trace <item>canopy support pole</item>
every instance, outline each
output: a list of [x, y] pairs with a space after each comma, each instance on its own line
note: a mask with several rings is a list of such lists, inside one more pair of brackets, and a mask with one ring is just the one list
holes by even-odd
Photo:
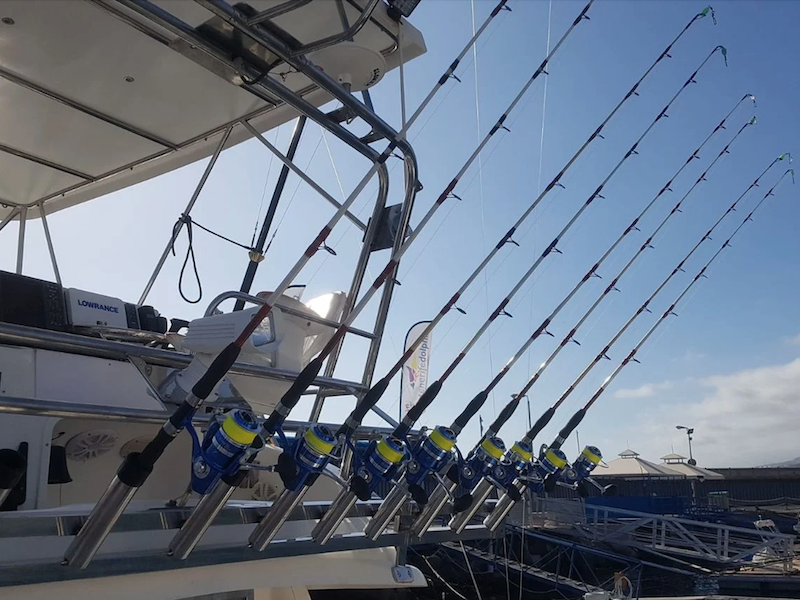
[[46, 241], [56, 281], [61, 286], [62, 282], [59, 271], [55, 252], [48, 224], [45, 209], [43, 201], [39, 206], [39, 209]]
[[25, 235], [27, 216], [27, 207], [22, 207], [19, 212], [19, 228], [17, 252], [16, 271], [17, 274], [22, 274], [24, 251]]

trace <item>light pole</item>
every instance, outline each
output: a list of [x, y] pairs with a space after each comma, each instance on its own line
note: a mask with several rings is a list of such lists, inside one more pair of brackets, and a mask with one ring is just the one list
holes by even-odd
[[[527, 410], [528, 428], [530, 430], [532, 426], [530, 400], [529, 396], [526, 394], [521, 397], [526, 399], [527, 406]], [[511, 394], [512, 401], [517, 398], [517, 394]]]
[[688, 464], [693, 466], [697, 464], [693, 457], [692, 452], [692, 444], [691, 446], [692, 439], [692, 435], [695, 429], [680, 425], [676, 425], [676, 429], [681, 430], [686, 430], [687, 436], [688, 437], [689, 457]]

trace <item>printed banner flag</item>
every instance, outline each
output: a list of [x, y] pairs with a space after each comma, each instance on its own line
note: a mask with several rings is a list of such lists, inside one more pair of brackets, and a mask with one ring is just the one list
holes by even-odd
[[[431, 334], [427, 334], [408, 360], [404, 363], [401, 378], [400, 413], [400, 420], [414, 406], [427, 388], [429, 371], [431, 344]], [[412, 326], [406, 335], [404, 351], [408, 349], [420, 336], [430, 321], [421, 321]]]

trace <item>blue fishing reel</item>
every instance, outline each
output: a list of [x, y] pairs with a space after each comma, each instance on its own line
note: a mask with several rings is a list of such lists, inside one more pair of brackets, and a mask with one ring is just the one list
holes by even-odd
[[279, 475], [286, 489], [292, 491], [297, 491], [305, 485], [312, 485], [326, 465], [336, 444], [336, 438], [329, 428], [320, 424], [315, 424], [296, 436], [293, 441], [288, 440], [280, 429], [277, 433], [284, 451], [279, 456], [275, 470]]
[[406, 479], [409, 491], [414, 501], [421, 505], [427, 503], [428, 495], [423, 485], [427, 477], [433, 472], [440, 470], [444, 462], [449, 459], [456, 442], [456, 436], [453, 430], [442, 426], [438, 426], [429, 432], [427, 436], [422, 437], [411, 452], [412, 456], [406, 467]]
[[[537, 461], [531, 465], [526, 476], [527, 488], [536, 493], [540, 493], [544, 491], [552, 491], [559, 475], [569, 465], [565, 453], [559, 449], [543, 447], [540, 451], [540, 455]], [[549, 487], [548, 482], [553, 482], [553, 488]]]
[[587, 479], [602, 459], [602, 454], [598, 448], [593, 446], [586, 446], [578, 457], [571, 466], [564, 468], [559, 477], [559, 482], [574, 488], [578, 490], [579, 494], [583, 497], [588, 496], [588, 490], [585, 483]]
[[[503, 441], [499, 437], [493, 436], [482, 441], [472, 455], [449, 470], [448, 476], [454, 483], [458, 483], [462, 488], [471, 491], [484, 478], [492, 475], [492, 471], [503, 458], [506, 449]], [[466, 510], [472, 504], [472, 497], [469, 492], [455, 498], [452, 510], [456, 513]]]
[[503, 459], [494, 469], [492, 474], [492, 478], [497, 485], [505, 491], [516, 501], [520, 500], [521, 496], [516, 486], [512, 485], [515, 480], [523, 473], [527, 471], [531, 465], [533, 458], [533, 451], [530, 443], [522, 441], [514, 444]]
[[354, 465], [354, 474], [350, 481], [350, 489], [360, 500], [365, 501], [369, 500], [380, 484], [393, 479], [402, 463], [407, 457], [406, 443], [394, 436], [386, 436], [378, 440], [371, 441], [364, 452], [356, 455]]
[[185, 426], [193, 441], [191, 483], [192, 490], [202, 495], [206, 494], [221, 478], [235, 473], [239, 468], [245, 453], [257, 436], [259, 428], [258, 420], [250, 411], [237, 409], [231, 411], [222, 419], [218, 419], [211, 423], [201, 442], [190, 421]]

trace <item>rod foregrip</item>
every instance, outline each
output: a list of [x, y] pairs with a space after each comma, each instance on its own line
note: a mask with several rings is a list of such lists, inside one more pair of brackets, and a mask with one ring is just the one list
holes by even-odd
[[[182, 430], [185, 422], [193, 416], [195, 409], [192, 405], [185, 401], [183, 401], [169, 418], [167, 423], [161, 428], [153, 439], [145, 446], [140, 455], [138, 461], [142, 467], [150, 471], [155, 463], [161, 456], [167, 447], [173, 440], [177, 432]], [[167, 431], [171, 425], [172, 432]]]
[[563, 443], [581, 422], [585, 416], [586, 412], [582, 407], [572, 416], [568, 422], [560, 431], [557, 438], [549, 447], [553, 449], [559, 449]]
[[265, 422], [262, 428], [265, 434], [272, 435], [283, 422], [291, 411], [296, 405], [302, 395], [313, 382], [321, 370], [323, 363], [322, 357], [317, 357], [308, 364], [299, 374], [291, 386], [284, 394], [281, 399]]
[[521, 398], [517, 395], [503, 408], [493, 423], [489, 427], [488, 429], [496, 434], [511, 417], [518, 406]]
[[394, 431], [393, 435], [401, 439], [407, 436], [414, 424], [438, 395], [442, 387], [442, 381], [436, 380], [429, 386], [416, 403], [408, 412], [401, 422]]
[[478, 412], [485, 402], [488, 397], [488, 393], [486, 390], [482, 390], [472, 399], [462, 412], [455, 420], [452, 425], [452, 429], [457, 432], [462, 431], [472, 417]]
[[535, 439], [548, 424], [554, 415], [556, 410], [553, 406], [546, 410], [533, 425], [532, 427], [526, 435], [526, 438], [531, 441]]
[[392, 379], [384, 377], [372, 386], [357, 404], [347, 421], [360, 424], [367, 414], [376, 404], [385, 392]]
[[199, 399], [204, 400], [209, 396], [215, 387], [237, 360], [241, 350], [236, 344], [232, 342], [217, 356], [200, 379], [195, 384], [192, 389], [192, 394]]

